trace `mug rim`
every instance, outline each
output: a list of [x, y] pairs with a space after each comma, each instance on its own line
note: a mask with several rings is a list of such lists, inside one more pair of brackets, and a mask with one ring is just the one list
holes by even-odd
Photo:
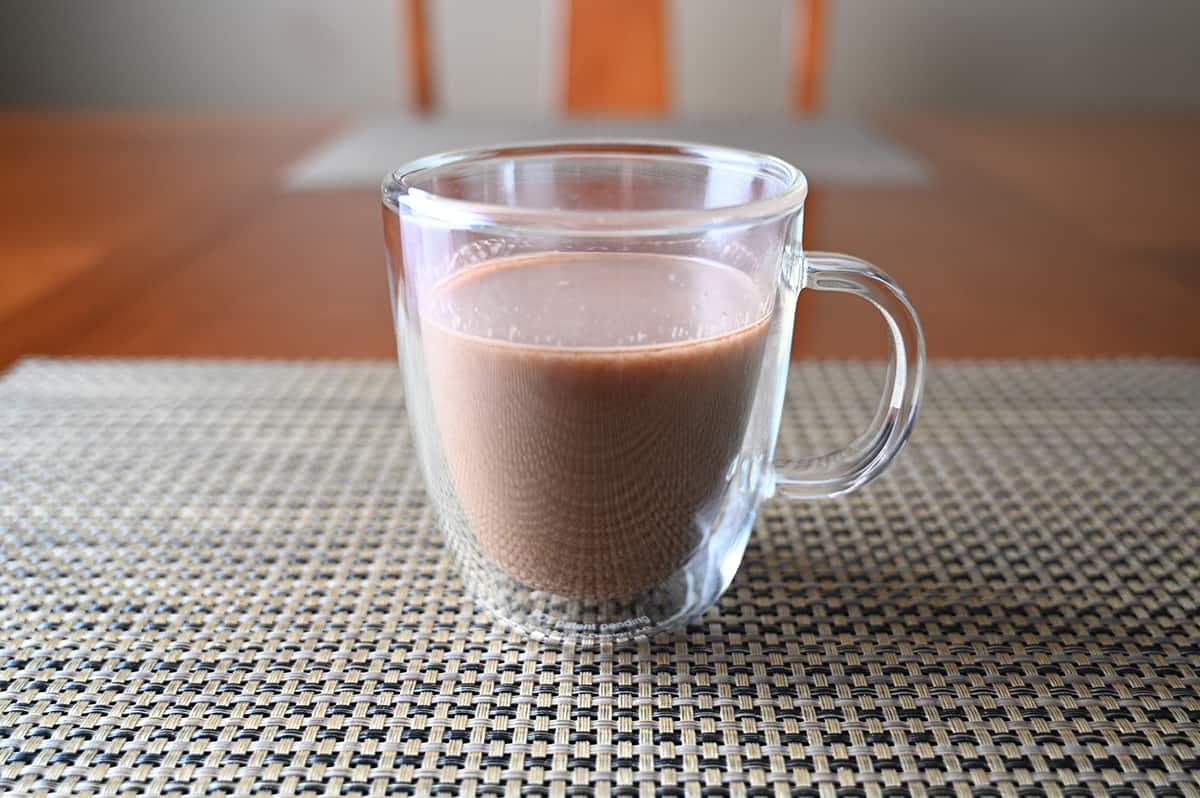
[[[627, 138], [585, 138], [577, 139], [554, 139], [460, 149], [418, 158], [390, 171], [381, 182], [383, 204], [392, 210], [466, 229], [514, 228], [533, 233], [557, 235], [667, 235], [757, 224], [797, 211], [803, 206], [809, 185], [802, 170], [777, 156], [731, 147], [673, 140]], [[782, 187], [776, 192], [741, 203], [718, 207], [591, 210], [583, 209], [531, 207], [461, 199], [440, 195], [415, 185], [417, 175], [464, 164], [525, 157], [566, 158], [605, 156], [632, 159], [665, 159], [689, 161], [774, 177]]]

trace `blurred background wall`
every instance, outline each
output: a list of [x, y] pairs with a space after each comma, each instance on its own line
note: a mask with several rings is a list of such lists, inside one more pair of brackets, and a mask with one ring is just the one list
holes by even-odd
[[[12, 106], [66, 107], [392, 110], [404, 107], [407, 95], [403, 25], [391, 0], [90, 0], [0, 0], [0, 103]], [[1189, 0], [831, 0], [824, 108], [841, 114], [899, 107], [1065, 109], [1200, 108], [1200, 2]], [[431, 39], [438, 96], [443, 110], [524, 113], [556, 110], [563, 22], [556, 0], [432, 0]], [[674, 107], [684, 112], [779, 111], [787, 109], [788, 0], [671, 0]]]

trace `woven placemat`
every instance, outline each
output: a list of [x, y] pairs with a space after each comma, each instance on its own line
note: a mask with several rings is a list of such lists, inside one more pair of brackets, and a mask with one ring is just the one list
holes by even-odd
[[[0, 792], [387, 795], [603, 796], [1200, 795], [1200, 365], [1166, 362], [934, 365], [917, 433], [891, 472], [856, 495], [833, 502], [764, 504], [743, 568], [718, 608], [679, 635], [595, 648], [542, 645], [499, 628], [469, 602], [432, 521], [406, 428], [398, 369], [391, 365], [28, 360], [0, 381]], [[848, 438], [873, 410], [881, 369], [869, 364], [806, 364], [794, 368], [780, 457], [811, 454]]]

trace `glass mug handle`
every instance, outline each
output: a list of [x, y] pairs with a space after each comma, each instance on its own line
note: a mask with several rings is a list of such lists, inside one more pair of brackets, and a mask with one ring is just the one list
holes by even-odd
[[775, 486], [778, 493], [787, 499], [815, 499], [836, 497], [857, 489], [878, 475], [902, 448], [913, 426], [921, 395], [925, 360], [924, 336], [916, 311], [902, 290], [891, 277], [868, 262], [847, 255], [823, 252], [807, 252], [799, 259], [801, 288], [849, 293], [867, 300], [883, 315], [888, 327], [890, 358], [883, 396], [876, 414], [866, 431], [844, 448], [822, 456], [776, 464]]

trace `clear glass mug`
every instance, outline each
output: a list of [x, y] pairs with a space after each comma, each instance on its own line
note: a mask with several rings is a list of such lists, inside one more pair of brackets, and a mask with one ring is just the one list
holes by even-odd
[[[878, 475], [899, 452], [913, 425], [922, 385], [925, 345], [916, 312], [894, 280], [868, 263], [844, 255], [804, 252], [800, 241], [807, 182], [800, 170], [774, 157], [712, 146], [641, 141], [539, 143], [451, 153], [418, 160], [387, 175], [382, 188], [389, 282], [411, 427], [429, 496], [467, 586], [493, 614], [540, 638], [602, 640], [644, 635], [686, 623], [711, 607], [733, 579], [746, 547], [759, 503], [777, 493], [791, 499], [827, 498], [854, 490]], [[774, 463], [797, 296], [803, 288], [853, 293], [874, 304], [888, 323], [891, 357], [883, 399], [869, 428], [843, 449], [786, 466]]]

